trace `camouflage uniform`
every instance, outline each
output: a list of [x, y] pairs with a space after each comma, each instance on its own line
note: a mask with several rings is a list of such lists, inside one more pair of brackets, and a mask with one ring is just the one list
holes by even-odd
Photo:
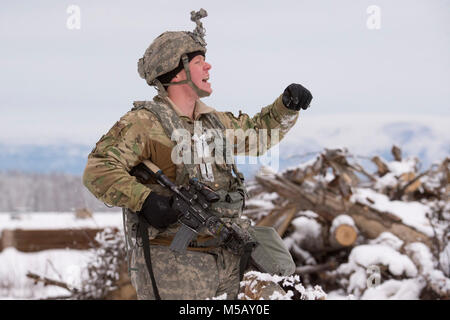
[[[138, 72], [149, 84], [157, 87], [159, 93], [151, 102], [134, 102], [135, 107], [121, 118], [98, 142], [88, 157], [88, 162], [83, 175], [83, 183], [97, 198], [109, 205], [122, 207], [124, 212], [124, 225], [127, 244], [132, 246], [129, 252], [129, 273], [139, 299], [155, 299], [153, 288], [145, 261], [142, 240], [137, 234], [141, 225], [137, 216], [150, 192], [170, 195], [169, 191], [152, 181], [139, 181], [128, 173], [132, 168], [147, 159], [161, 169], [166, 176], [178, 185], [185, 184], [189, 178], [196, 177], [220, 194], [220, 201], [212, 205], [212, 212], [226, 222], [233, 222], [244, 228], [249, 227], [249, 221], [241, 217], [246, 192], [235, 166], [203, 160], [202, 164], [173, 163], [172, 152], [178, 143], [172, 140], [167, 128], [183, 127], [191, 135], [195, 134], [197, 120], [204, 129], [237, 129], [260, 131], [267, 128], [269, 134], [265, 145], [267, 149], [277, 142], [270, 134], [270, 129], [278, 129], [281, 140], [298, 119], [298, 113], [283, 106], [281, 95], [252, 118], [240, 112], [238, 118], [229, 112], [219, 112], [197, 99], [194, 109], [194, 119], [184, 116], [168, 97], [163, 84], [156, 78], [176, 68], [181, 58], [188, 78], [184, 83], [192, 87], [200, 98], [206, 95], [190, 79], [186, 53], [198, 51], [205, 53], [204, 30], [198, 20], [206, 15], [206, 11], [191, 14], [191, 19], [197, 23], [195, 32], [167, 32], [155, 39], [138, 63]], [[169, 250], [168, 244], [180, 227], [178, 222], [163, 230], [148, 226], [152, 267], [161, 299], [204, 299], [227, 293], [228, 299], [235, 299], [239, 288], [239, 257], [214, 243], [214, 239], [206, 233], [200, 233], [197, 239], [189, 245], [189, 249], [184, 255]], [[247, 137], [244, 141], [243, 154], [258, 155], [266, 150], [254, 149]], [[207, 163], [212, 171], [206, 178], [202, 171]], [[240, 149], [236, 145], [230, 152], [236, 154]], [[241, 143], [230, 137], [233, 143]], [[196, 154], [193, 143], [192, 154]]]
[[[140, 211], [144, 201], [151, 191], [164, 192], [151, 182], [145, 185], [138, 182], [134, 176], [130, 176], [128, 172], [139, 163], [148, 159], [159, 167], [173, 181], [177, 181], [177, 167], [183, 167], [172, 163], [171, 152], [176, 144], [166, 134], [162, 126], [154, 114], [145, 109], [129, 111], [103, 136], [89, 155], [82, 182], [97, 198], [110, 205], [129, 209], [133, 212]], [[234, 256], [222, 248], [218, 248], [205, 252], [188, 251], [185, 256], [170, 252], [167, 246], [152, 245], [151, 253], [156, 280], [162, 299], [203, 299], [227, 292], [229, 298], [235, 298], [238, 290], [239, 276], [238, 271], [239, 257]], [[280, 140], [295, 123], [299, 113], [286, 108], [282, 103], [280, 95], [271, 105], [264, 108], [252, 118], [241, 112], [237, 118], [231, 112], [219, 112], [197, 100], [194, 111], [194, 120], [203, 122], [205, 113], [214, 113], [227, 129], [279, 129]], [[136, 239], [136, 221], [128, 225], [128, 238], [133, 244], [130, 265], [131, 278], [140, 299], [151, 299], [153, 294], [141, 247]], [[169, 99], [156, 96], [152, 102], [173, 108], [187, 128], [193, 127], [193, 120], [183, 115]], [[227, 176], [223, 177], [215, 171], [215, 182], [203, 181], [215, 190], [228, 190], [229, 182]], [[176, 224], [162, 232], [153, 227], [148, 230], [151, 239], [174, 234], [180, 227]], [[236, 214], [230, 218], [239, 219], [242, 226], [241, 210], [236, 210]], [[246, 153], [250, 151], [247, 144], [245, 149]], [[272, 142], [268, 139], [269, 148]]]

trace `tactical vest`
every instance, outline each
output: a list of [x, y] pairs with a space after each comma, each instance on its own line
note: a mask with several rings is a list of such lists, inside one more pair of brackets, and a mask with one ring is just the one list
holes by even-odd
[[[219, 163], [213, 162], [209, 167], [215, 180], [210, 181], [202, 176], [200, 164], [192, 163], [184, 163], [176, 164], [176, 177], [175, 184], [179, 185], [183, 185], [187, 183], [189, 179], [195, 177], [207, 185], [220, 195], [220, 200], [212, 205], [212, 212], [219, 217], [225, 222], [234, 222], [244, 228], [248, 228], [250, 224], [249, 219], [242, 219], [241, 216], [245, 203], [247, 192], [245, 187], [243, 174], [239, 172], [234, 161], [234, 156], [229, 154], [232, 150], [225, 148], [226, 144], [224, 132], [226, 128], [220, 121], [214, 113], [201, 114], [200, 120], [204, 131], [210, 129], [210, 131], [219, 130], [223, 138], [220, 150], [224, 152], [222, 159], [231, 161], [231, 163]], [[139, 101], [134, 103], [134, 107], [130, 110], [133, 111], [144, 109], [152, 113], [159, 121], [168, 137], [171, 138], [175, 129], [182, 128], [186, 130], [192, 135], [194, 134], [194, 124], [187, 123], [180, 118], [170, 106], [150, 101]], [[123, 208], [125, 232], [128, 244], [133, 243], [132, 238], [136, 237], [138, 222], [137, 214], [128, 209]], [[148, 230], [149, 238], [153, 239], [158, 236], [173, 236], [178, 230], [181, 224], [177, 223], [162, 231], [150, 226]], [[145, 184], [154, 191], [161, 194], [168, 195], [172, 193], [158, 184]], [[195, 143], [191, 143], [191, 155], [195, 154]], [[207, 233], [199, 233], [204, 236]], [[215, 153], [218, 148], [214, 148]]]

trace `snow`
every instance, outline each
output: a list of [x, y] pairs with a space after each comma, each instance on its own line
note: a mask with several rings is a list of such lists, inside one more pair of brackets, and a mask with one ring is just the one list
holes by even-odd
[[[271, 167], [266, 165], [263, 165], [259, 168], [258, 175], [265, 176], [271, 176], [277, 174], [277, 170], [275, 170]], [[236, 157], [237, 160], [235, 161], [238, 161], [239, 157]], [[242, 162], [245, 163], [245, 162], [246, 161]]]
[[251, 199], [246, 202], [247, 207], [248, 206], [253, 206], [258, 207], [261, 211], [264, 210], [269, 210], [269, 211], [275, 208], [274, 204], [272, 202], [262, 199]]
[[300, 170], [304, 171], [307, 168], [313, 165], [317, 160], [317, 158], [313, 158], [306, 161], [302, 162], [293, 166], [291, 166], [287, 167], [284, 171], [288, 171], [292, 170], [293, 171]]
[[374, 186], [376, 190], [382, 190], [388, 187], [395, 187], [398, 183], [398, 179], [397, 179], [395, 174], [390, 172], [383, 176], [377, 179], [377, 180]]
[[366, 270], [362, 268], [356, 268], [349, 278], [349, 283], [347, 289], [348, 292], [353, 292], [359, 296], [366, 288], [367, 286], [367, 281]]
[[402, 174], [416, 171], [415, 169], [417, 162], [416, 158], [411, 157], [401, 161], [397, 161], [385, 162], [390, 172], [394, 174], [395, 176], [400, 177]]
[[56, 280], [65, 282], [73, 286], [79, 285], [82, 273], [90, 258], [90, 252], [86, 250], [69, 250], [59, 249], [28, 253], [19, 252], [14, 248], [5, 248], [0, 254], [0, 299], [37, 299], [50, 296], [68, 295], [70, 293], [65, 289], [53, 286], [44, 286], [39, 283], [34, 286], [34, 281], [26, 277], [27, 271]]
[[336, 228], [341, 225], [345, 224], [353, 227], [356, 228], [353, 218], [350, 217], [350, 216], [342, 214], [338, 216], [334, 219], [330, 228], [330, 233], [333, 234]]
[[[328, 299], [348, 299], [347, 294], [353, 294], [360, 299], [420, 299], [420, 294], [425, 287], [431, 288], [435, 292], [439, 292], [441, 296], [448, 296], [450, 292], [450, 279], [440, 270], [430, 250], [424, 243], [418, 242], [410, 243], [405, 245], [402, 240], [390, 233], [385, 232], [375, 239], [364, 245], [360, 245], [354, 248], [349, 255], [348, 262], [340, 265], [336, 271], [336, 274], [349, 275], [349, 280], [341, 280], [346, 287], [347, 292], [339, 291], [329, 292]], [[385, 271], [394, 277], [401, 277], [404, 279], [383, 279], [386, 275]]]
[[292, 290], [288, 290], [285, 294], [283, 294], [277, 291], [274, 291], [272, 295], [270, 296], [269, 297], [270, 300], [292, 300], [294, 294]]
[[428, 247], [422, 243], [417, 242], [409, 244], [405, 247], [406, 251], [413, 260], [419, 267], [421, 275], [435, 291], [440, 292], [446, 293], [446, 295], [450, 295], [450, 279], [446, 277], [444, 273], [440, 270], [436, 269], [437, 265], [433, 258], [433, 256]]
[[450, 277], [450, 241], [441, 253], [440, 252], [439, 260], [441, 265], [444, 266], [444, 270], [446, 274], [446, 275]]
[[[0, 299], [37, 299], [49, 296], [69, 295], [67, 290], [53, 286], [44, 286], [39, 283], [35, 285], [33, 281], [26, 277], [27, 271], [56, 280], [62, 281], [74, 286], [78, 286], [91, 254], [88, 250], [56, 249], [24, 253], [8, 246], [0, 254]], [[76, 219], [75, 214], [71, 213], [24, 213], [19, 216], [13, 216], [9, 214], [0, 214], [0, 234], [3, 229], [60, 229], [99, 228], [114, 227], [121, 229], [123, 225], [121, 213], [94, 213], [93, 218], [83, 219]]]
[[383, 232], [375, 239], [369, 241], [369, 244], [374, 244], [385, 245], [393, 249], [398, 251], [403, 246], [404, 242], [400, 239], [391, 233], [389, 232]]
[[274, 205], [272, 201], [277, 199], [280, 196], [275, 192], [271, 192], [273, 193], [262, 193], [246, 201], [246, 205], [249, 206], [253, 206], [257, 207], [261, 210], [270, 210], [274, 209]]
[[331, 291], [327, 293], [327, 300], [355, 300], [356, 298], [355, 296], [351, 294], [347, 294], [341, 289], [337, 290]]
[[[294, 226], [295, 230], [291, 235], [283, 239], [285, 243], [288, 248], [294, 251], [299, 255], [303, 257], [306, 262], [307, 260], [309, 265], [311, 263], [315, 264], [315, 260], [310, 253], [302, 249], [306, 248], [310, 249], [319, 248], [322, 246], [322, 227], [315, 219], [304, 216], [300, 216], [292, 220], [291, 224]], [[310, 214], [314, 212], [309, 212]]]
[[275, 200], [279, 198], [279, 196], [277, 192], [272, 192], [270, 193], [263, 193], [260, 198], [261, 200], [270, 201]]
[[[391, 201], [386, 195], [378, 193], [372, 189], [364, 188], [355, 188], [351, 197], [350, 200], [355, 203], [357, 202], [375, 209], [381, 212], [388, 212], [400, 218], [403, 223], [421, 232], [430, 237], [434, 236], [434, 231], [427, 217], [427, 215], [430, 211], [429, 207], [418, 202], [413, 201], [409, 202], [399, 201]], [[366, 199], [372, 200], [370, 202]]]
[[300, 211], [296, 214], [310, 218], [318, 218], [319, 216], [318, 214], [310, 210], [303, 210], [305, 211]]
[[277, 199], [279, 197], [277, 193], [273, 192], [274, 193], [262, 193], [246, 201], [246, 205], [248, 209], [253, 207], [255, 208], [251, 209], [248, 210], [253, 211], [256, 216], [255, 218], [258, 220], [269, 214], [275, 207], [273, 200]]
[[222, 293], [224, 294], [214, 297], [210, 298], [212, 299], [206, 299], [209, 300], [227, 300], [227, 293]]
[[108, 213], [93, 213], [93, 218], [82, 219], [76, 218], [73, 212], [67, 212], [65, 213], [23, 213], [18, 217], [12, 218], [13, 216], [9, 214], [0, 214], [0, 232], [4, 229], [62, 229], [71, 228], [75, 229], [90, 228], [94, 228], [115, 227], [121, 229], [123, 226], [122, 212]]
[[315, 220], [307, 217], [302, 216], [292, 220], [291, 224], [293, 225], [296, 231], [292, 236], [299, 243], [305, 240], [310, 239], [315, 239], [320, 237], [322, 228], [320, 224]]
[[[348, 275], [348, 279], [340, 279], [345, 282], [347, 291], [339, 290], [326, 293], [319, 287], [303, 287], [298, 275], [287, 277], [266, 274], [254, 271], [250, 274], [259, 280], [279, 283], [294, 288], [284, 293], [274, 292], [269, 299], [290, 300], [298, 293], [304, 299], [320, 299], [325, 298], [330, 300], [341, 299], [345, 300], [360, 299], [419, 299], [421, 291], [427, 286], [437, 292], [450, 293], [450, 280], [438, 267], [438, 263], [427, 246], [419, 242], [407, 244], [391, 233], [383, 232], [375, 239], [353, 248], [346, 263], [340, 264], [336, 273]], [[13, 248], [5, 248], [0, 254], [0, 299], [36, 299], [69, 294], [66, 290], [53, 286], [36, 285], [25, 276], [28, 271], [77, 286], [80, 282], [92, 253], [86, 250], [49, 250], [31, 253], [20, 252]], [[41, 229], [114, 227], [122, 229], [122, 214], [118, 213], [94, 213], [93, 219], [76, 219], [74, 213], [47, 213], [21, 214], [21, 220], [14, 219], [8, 214], [0, 214], [0, 229]], [[315, 243], [314, 238], [321, 239], [322, 227], [314, 218], [318, 215], [311, 211], [301, 211], [292, 222], [295, 231], [284, 239], [292, 251], [303, 250], [297, 244]], [[393, 201], [385, 200], [379, 193], [358, 193], [356, 198], [363, 202], [365, 195], [375, 201], [375, 205], [382, 207], [383, 201], [392, 205]], [[444, 270], [449, 268], [450, 244], [441, 253], [439, 262]], [[386, 279], [383, 272], [371, 283], [371, 277], [381, 268], [395, 277], [404, 277], [405, 279]], [[354, 225], [354, 221], [349, 216], [341, 215], [336, 218], [334, 223], [344, 223]], [[274, 194], [264, 196], [265, 201], [274, 200]], [[425, 211], [417, 210], [410, 213], [425, 216]], [[306, 264], [315, 264], [315, 261], [311, 261], [305, 256]], [[212, 298], [213, 299], [226, 299], [226, 295]], [[368, 200], [365, 204], [372, 205]], [[310, 255], [305, 249], [304, 253]]]
[[354, 269], [357, 266], [361, 266], [367, 268], [373, 265], [377, 265], [381, 264], [387, 266], [390, 272], [394, 275], [398, 276], [405, 275], [409, 277], [414, 277], [417, 275], [418, 271], [416, 267], [409, 257], [400, 253], [392, 248], [385, 245], [361, 245], [354, 248], [350, 254], [349, 258], [349, 262], [340, 266], [341, 271], [346, 271]]
[[389, 162], [385, 160], [383, 160], [387, 167], [390, 172], [387, 173], [381, 177], [377, 178], [377, 180], [374, 186], [375, 190], [384, 190], [387, 188], [393, 188], [397, 186], [400, 177], [404, 174], [409, 173], [413, 173], [417, 172], [416, 167], [418, 163], [418, 159], [414, 157], [410, 157], [401, 161], [393, 161]]
[[420, 265], [421, 271], [427, 273], [433, 270], [436, 266], [433, 260], [432, 254], [431, 253], [429, 249], [425, 244], [417, 242], [409, 244], [405, 247], [406, 250], [415, 262]]
[[419, 299], [420, 293], [424, 286], [424, 283], [418, 279], [406, 279], [404, 280], [389, 280], [377, 286], [369, 288], [365, 291], [360, 300], [415, 300]]
[[263, 273], [256, 271], [250, 271], [244, 274], [247, 277], [252, 277], [259, 281], [275, 282], [277, 283], [283, 281], [286, 277], [276, 275], [272, 275], [267, 273]]
[[[308, 287], [306, 288], [301, 284], [299, 275], [285, 276], [271, 275], [266, 273], [262, 273], [257, 271], [250, 271], [245, 274], [244, 278], [252, 280], [247, 280], [241, 281], [241, 287], [249, 286], [254, 287], [259, 282], [271, 282], [278, 283], [284, 286], [293, 286], [296, 291], [300, 294], [302, 300], [312, 300], [325, 299], [327, 295], [320, 286]], [[292, 300], [294, 293], [292, 290], [287, 290], [285, 294], [275, 291], [269, 297], [270, 300]], [[243, 298], [243, 292], [239, 295]]]
[[[348, 294], [352, 294], [363, 299], [389, 299], [393, 298], [406, 299], [419, 299], [418, 295], [423, 287], [423, 280], [416, 265], [409, 256], [396, 251], [401, 247], [402, 241], [391, 234], [385, 233], [380, 235], [377, 239], [371, 241], [371, 244], [360, 245], [354, 248], [349, 255], [348, 262], [340, 265], [336, 271], [338, 274], [349, 275], [349, 279], [346, 285]], [[382, 268], [386, 268], [389, 273], [394, 276], [399, 277], [413, 278], [415, 281], [397, 282], [390, 282], [391, 280], [383, 278]], [[343, 294], [335, 292], [332, 297], [339, 299], [344, 299]], [[407, 291], [411, 293], [411, 296], [406, 296]]]

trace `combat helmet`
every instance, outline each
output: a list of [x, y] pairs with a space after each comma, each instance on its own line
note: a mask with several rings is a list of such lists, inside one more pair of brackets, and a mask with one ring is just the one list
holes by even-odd
[[[209, 93], [199, 88], [193, 83], [191, 79], [187, 54], [199, 51], [206, 55], [205, 29], [199, 20], [207, 16], [207, 11], [201, 8], [199, 12], [191, 11], [191, 21], [195, 22], [197, 26], [193, 32], [185, 31], [168, 31], [163, 33], [154, 40], [145, 52], [143, 57], [138, 60], [138, 71], [141, 78], [145, 79], [150, 86], [154, 86], [158, 89], [158, 94], [162, 96], [167, 96], [167, 92], [164, 86], [173, 85], [188, 84], [197, 93], [199, 97], [204, 97], [209, 95]], [[187, 76], [187, 80], [169, 83], [162, 83], [158, 79], [158, 77], [176, 69], [180, 63], [181, 60]]]

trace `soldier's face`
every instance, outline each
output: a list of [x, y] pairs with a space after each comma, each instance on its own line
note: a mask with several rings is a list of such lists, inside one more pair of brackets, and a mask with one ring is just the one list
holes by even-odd
[[[203, 90], [209, 93], [213, 93], [212, 92], [211, 84], [208, 82], [209, 78], [209, 70], [211, 69], [211, 65], [205, 61], [205, 58], [201, 55], [196, 55], [189, 63], [189, 67], [191, 75], [191, 80], [198, 88]], [[177, 75], [182, 80], [186, 79], [186, 74], [184, 69]]]

